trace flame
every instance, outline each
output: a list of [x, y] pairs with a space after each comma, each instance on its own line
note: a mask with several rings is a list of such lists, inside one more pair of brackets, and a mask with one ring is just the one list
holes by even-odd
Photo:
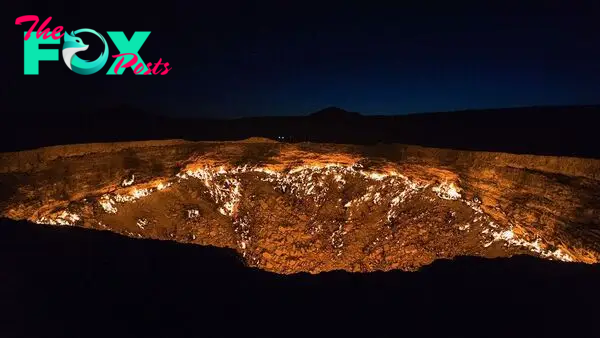
[[462, 197], [457, 186], [456, 186], [454, 182], [450, 182], [444, 181], [438, 186], [433, 187], [432, 189], [440, 198], [450, 200], [456, 200], [461, 198]]
[[[491, 231], [490, 233], [493, 238], [491, 242], [486, 243], [483, 247], [489, 247], [494, 242], [501, 241], [505, 241], [507, 244], [524, 248], [539, 255], [544, 258], [560, 260], [566, 262], [572, 262], [576, 260], [571, 255], [559, 248], [552, 251], [547, 248], [550, 247], [539, 238], [532, 241], [527, 239], [527, 234], [522, 228], [518, 227], [516, 228], [510, 227], [509, 229], [498, 231]], [[517, 237], [516, 233], [521, 233], [521, 235]]]
[[124, 187], [125, 187], [129, 186], [133, 184], [135, 179], [135, 175], [132, 174], [131, 178], [128, 180], [129, 179], [124, 179], [121, 185]]
[[[497, 224], [480, 208], [480, 202], [464, 200], [455, 176], [439, 169], [434, 178], [428, 181], [415, 177], [415, 170], [404, 173], [397, 168], [390, 165], [373, 170], [364, 168], [355, 158], [320, 155], [311, 159], [298, 162], [293, 166], [278, 164], [233, 166], [215, 161], [209, 161], [202, 166], [197, 162], [187, 166], [172, 179], [159, 179], [133, 186], [135, 175], [121, 184], [128, 187], [105, 194], [98, 199], [98, 203], [106, 213], [117, 214], [119, 203], [132, 203], [155, 192], [164, 190], [176, 183], [190, 179], [197, 179], [201, 181], [216, 204], [216, 210], [223, 215], [231, 217], [235, 228], [240, 237], [238, 245], [245, 253], [252, 243], [249, 230], [250, 224], [247, 219], [238, 217], [238, 210], [244, 188], [238, 175], [246, 173], [258, 173], [261, 180], [271, 183], [283, 193], [295, 195], [300, 198], [312, 198], [317, 204], [324, 203], [330, 189], [341, 189], [354, 179], [368, 179], [370, 185], [362, 196], [342, 203], [343, 207], [347, 209], [348, 222], [361, 203], [370, 203], [387, 206], [389, 210], [381, 222], [392, 222], [402, 209], [400, 205], [417, 193], [424, 193], [430, 185], [432, 193], [423, 197], [432, 200], [437, 198], [464, 203], [474, 210], [477, 216], [467, 222], [456, 226], [460, 231], [472, 231], [479, 228], [480, 224], [487, 224], [480, 234], [490, 240], [481, 243], [488, 248], [492, 243], [501, 241], [511, 246], [521, 247], [541, 257], [569, 262], [576, 261], [596, 263], [595, 255], [580, 250], [570, 249], [562, 245], [555, 247], [546, 243], [539, 237], [528, 234], [522, 228]], [[39, 218], [38, 223], [75, 225], [80, 219], [78, 215], [64, 211], [57, 216]], [[343, 246], [344, 224], [340, 224], [338, 229], [331, 236], [331, 244], [337, 249], [342, 250]], [[187, 210], [187, 218], [195, 218], [200, 216], [198, 209]], [[139, 218], [136, 224], [143, 230], [149, 221]], [[325, 162], [334, 158], [336, 162]]]
[[65, 210], [64, 209], [61, 213], [53, 217], [52, 216], [46, 217], [42, 217], [38, 220], [34, 221], [39, 224], [62, 225], [76, 225], [77, 222], [81, 220], [80, 216]]

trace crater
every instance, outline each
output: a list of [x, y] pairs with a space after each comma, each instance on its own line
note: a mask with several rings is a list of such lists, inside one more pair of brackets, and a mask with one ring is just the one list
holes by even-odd
[[568, 262], [597, 263], [600, 256], [600, 183], [600, 161], [592, 159], [449, 150], [402, 145], [361, 146], [306, 143], [290, 144], [255, 138], [237, 142], [154, 141], [60, 146], [27, 151], [0, 154], [0, 196], [7, 196], [0, 203], [0, 216], [55, 226], [71, 226], [110, 231], [134, 238], [150, 238], [235, 249], [248, 265], [283, 274], [302, 272], [316, 273], [334, 270], [361, 272], [398, 269], [416, 270], [439, 259], [451, 259], [458, 256], [505, 257], [521, 254]]

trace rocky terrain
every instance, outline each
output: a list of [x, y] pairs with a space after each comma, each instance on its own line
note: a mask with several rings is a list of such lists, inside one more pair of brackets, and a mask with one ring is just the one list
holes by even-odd
[[391, 144], [369, 146], [308, 143], [289, 144], [263, 139], [250, 139], [237, 142], [189, 142], [181, 140], [71, 145], [0, 154], [0, 216], [58, 226], [74, 226], [111, 231], [135, 238], [151, 238], [237, 249], [246, 264], [278, 273], [319, 272], [334, 270], [367, 271], [399, 269], [414, 270], [440, 259], [461, 256], [501, 257], [524, 254], [569, 262], [597, 263], [600, 258], [600, 160], [591, 159], [450, 150]]

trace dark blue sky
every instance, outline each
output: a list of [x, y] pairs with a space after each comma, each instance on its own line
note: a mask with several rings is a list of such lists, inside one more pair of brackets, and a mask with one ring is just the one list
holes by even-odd
[[[335, 3], [323, 1], [316, 7], [306, 2], [299, 6], [264, 1], [259, 5], [244, 1], [213, 4], [185, 2], [169, 2], [157, 8], [121, 7], [104, 11], [79, 5], [49, 7], [26, 4], [15, 11], [12, 21], [22, 14], [53, 15], [52, 27], [63, 24], [69, 30], [87, 27], [100, 31], [123, 30], [129, 36], [135, 30], [153, 31], [140, 53], [146, 62], [154, 62], [160, 58], [171, 63], [173, 69], [169, 75], [149, 77], [133, 76], [130, 71], [119, 77], [102, 75], [80, 76], [69, 71], [61, 61], [42, 63], [39, 76], [22, 76], [22, 53], [15, 56], [11, 85], [3, 88], [4, 110], [24, 100], [27, 86], [50, 87], [69, 94], [74, 106], [83, 107], [129, 103], [167, 115], [226, 117], [258, 115], [302, 115], [331, 105], [366, 114], [386, 114], [537, 105], [589, 104], [600, 103], [600, 12], [594, 2], [547, 1], [538, 3], [500, 2], [496, 6], [484, 1], [443, 3], [423, 1], [390, 5], [358, 5], [348, 1]], [[62, 107], [47, 93], [29, 109], [54, 111]], [[22, 40], [11, 36], [12, 50], [22, 50]], [[22, 28], [14, 25], [11, 34], [17, 36]]]

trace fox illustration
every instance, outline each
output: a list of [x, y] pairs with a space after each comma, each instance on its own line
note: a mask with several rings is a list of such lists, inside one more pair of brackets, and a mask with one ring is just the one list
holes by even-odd
[[[108, 51], [108, 45], [102, 35], [91, 29], [81, 29], [70, 33], [66, 32], [64, 36], [64, 42], [62, 52], [63, 60], [70, 69], [81, 75], [87, 75], [95, 73], [103, 67], [107, 61], [109, 52]], [[92, 61], [84, 60], [75, 55], [78, 52], [88, 50], [89, 45], [84, 44], [81, 38], [76, 36], [74, 36], [81, 32], [85, 32], [94, 34], [100, 38], [104, 44], [104, 51], [96, 60]]]
[[72, 59], [75, 54], [80, 51], [84, 51], [88, 49], [89, 45], [84, 44], [81, 38], [74, 36], [72, 31], [70, 35], [67, 31], [64, 36], [64, 42], [62, 52], [63, 59], [67, 66], [72, 70]]

